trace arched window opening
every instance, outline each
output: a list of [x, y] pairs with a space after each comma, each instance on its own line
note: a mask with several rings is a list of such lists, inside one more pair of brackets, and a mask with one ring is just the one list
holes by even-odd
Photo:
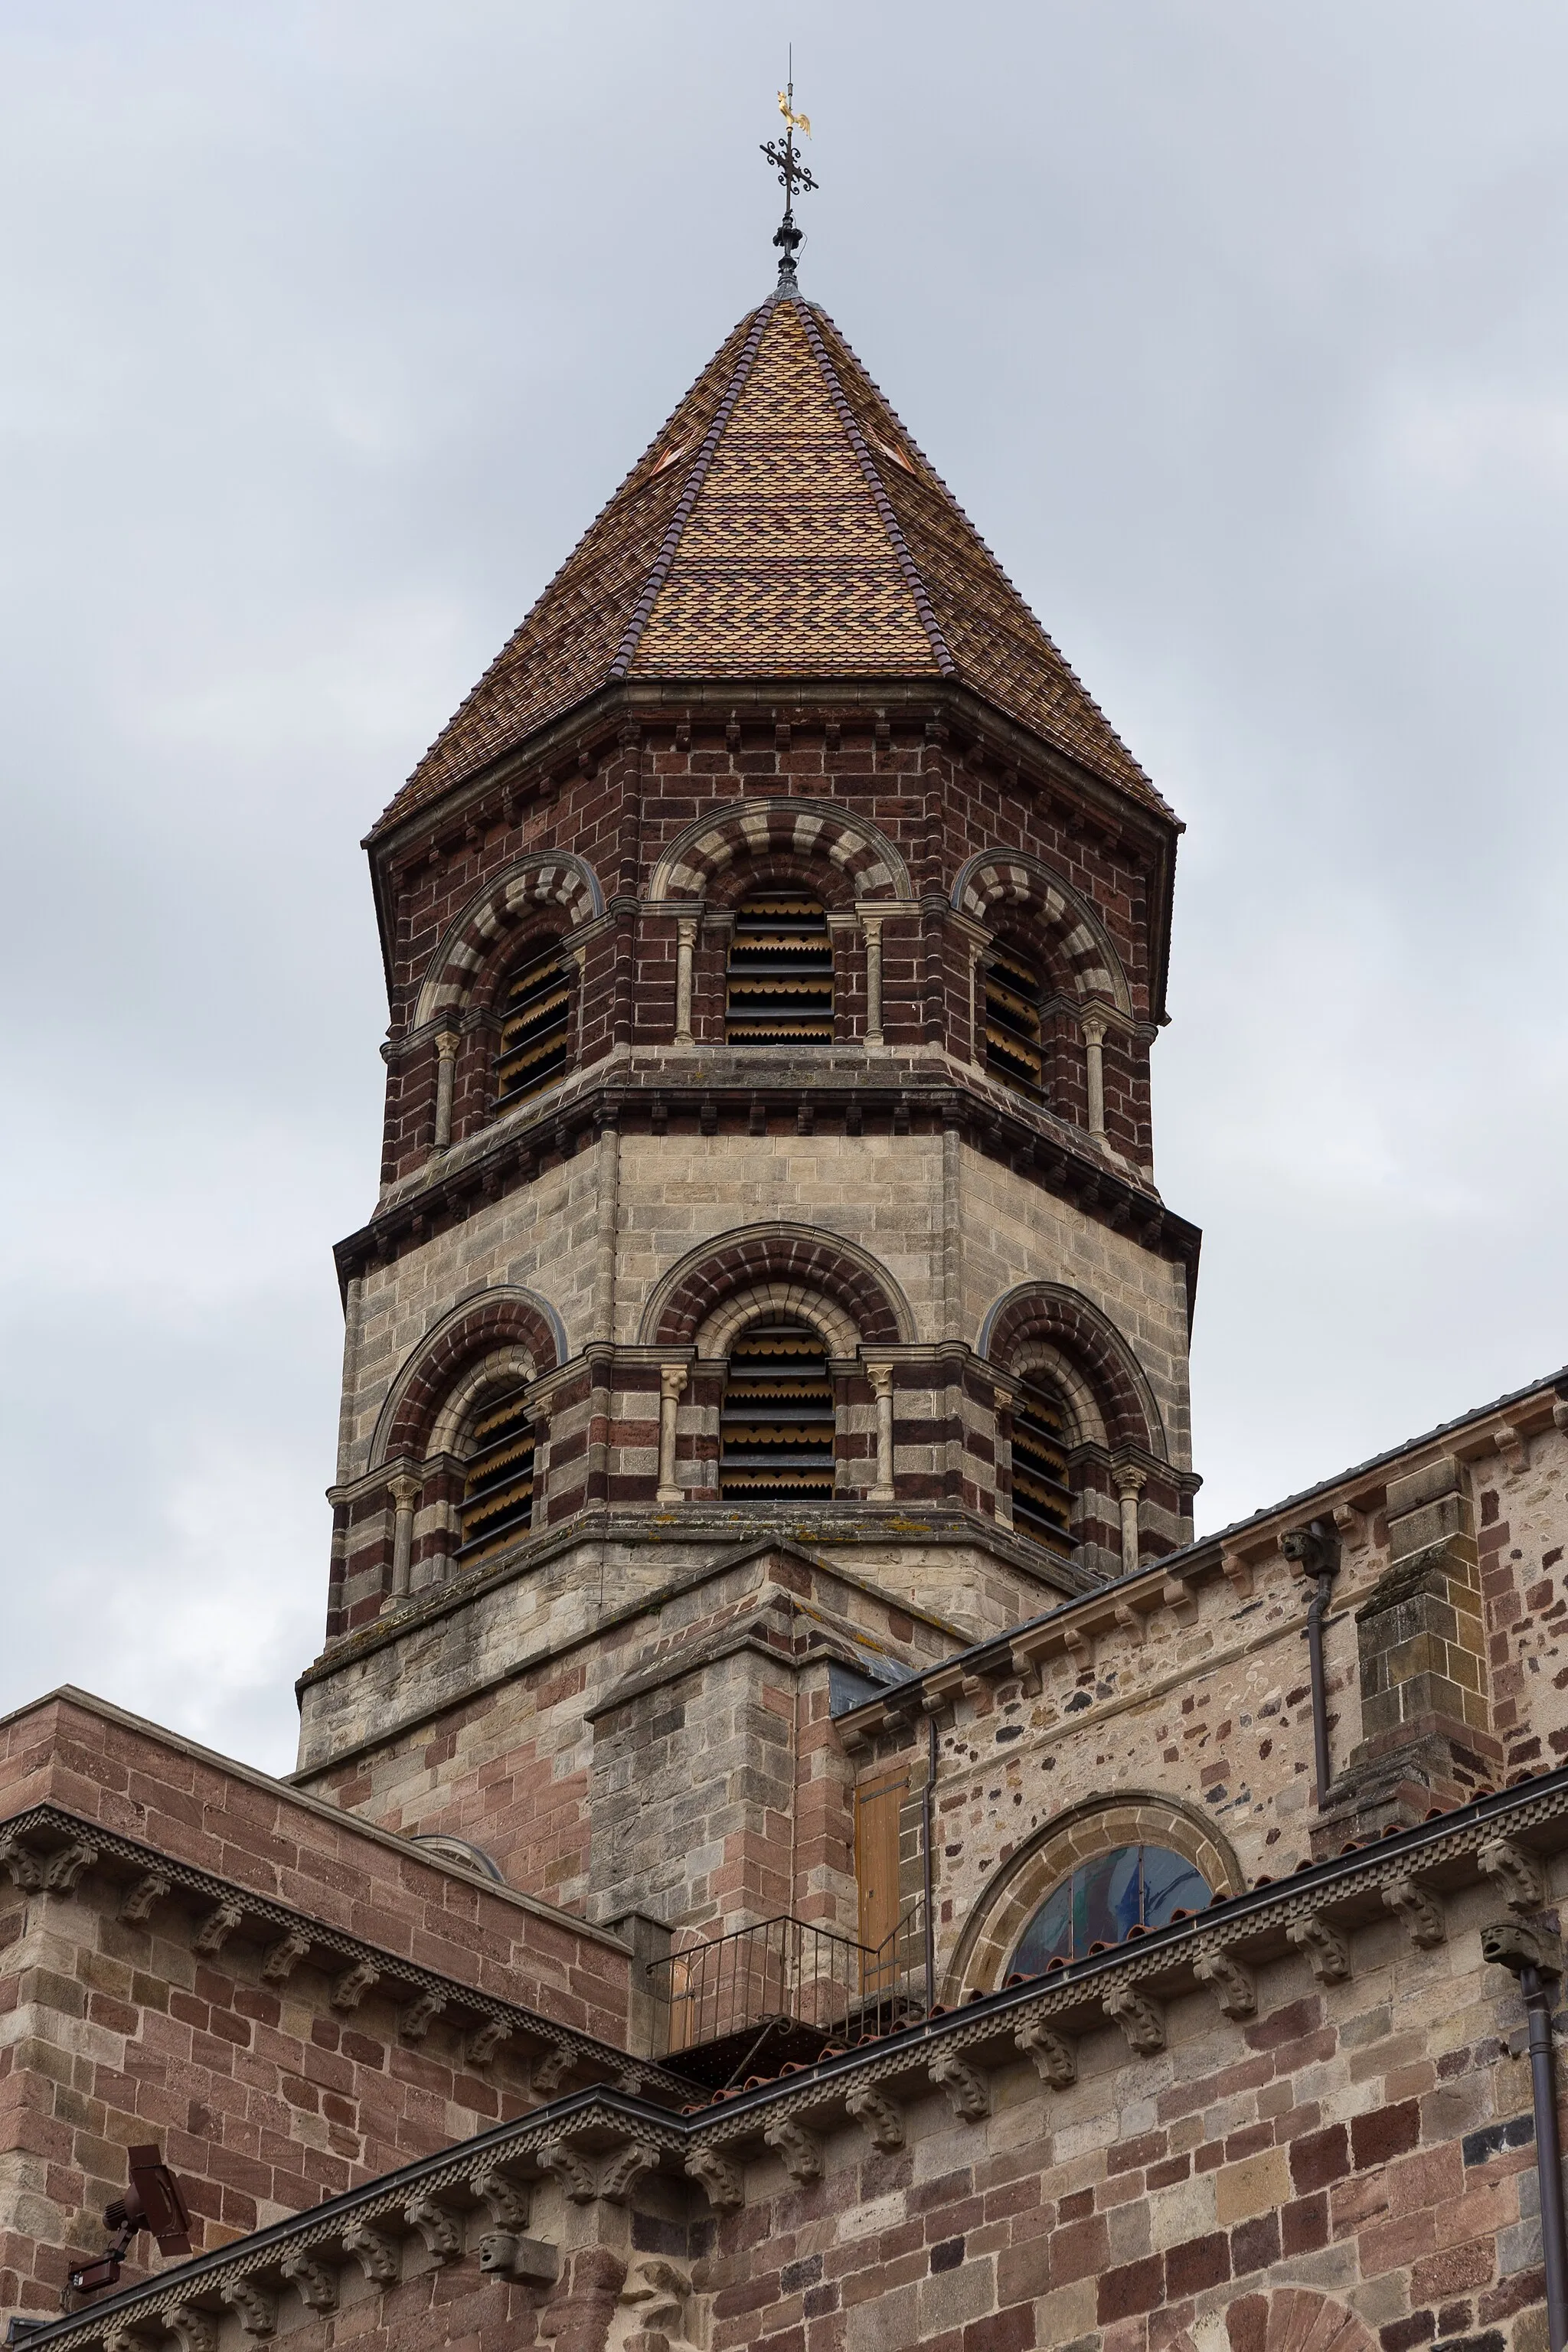
[[551, 1085], [564, 1073], [568, 1066], [571, 1010], [570, 960], [560, 940], [552, 940], [531, 950], [510, 979], [501, 1002], [501, 1034], [496, 1066], [498, 1108], [506, 1108]]
[[1168, 1848], [1151, 1844], [1122, 1845], [1075, 1869], [1035, 1913], [1012, 1956], [1010, 1972], [1025, 1975], [1039, 1974], [1057, 1959], [1067, 1962], [1084, 1958], [1095, 1950], [1121, 1943], [1134, 1928], [1153, 1929], [1207, 1908], [1213, 1897], [1207, 1882], [1190, 1860]]
[[755, 1322], [738, 1337], [731, 1347], [721, 1412], [720, 1484], [724, 1497], [753, 1502], [830, 1499], [834, 1492], [834, 1398], [824, 1344], [815, 1328], [791, 1318]]
[[727, 967], [726, 1042], [732, 1045], [772, 1047], [832, 1042], [834, 1032], [834, 979], [832, 946], [825, 909], [817, 900], [804, 893], [779, 892], [747, 900], [737, 909]]
[[1067, 1557], [1073, 1550], [1072, 1526], [1074, 1499], [1067, 1482], [1066, 1413], [1058, 1394], [1046, 1382], [1026, 1375], [1013, 1415], [1012, 1469], [1014, 1523], [1051, 1549]]
[[987, 1075], [1035, 1101], [1044, 1100], [1044, 1051], [1041, 1005], [1044, 993], [1041, 975], [1031, 959], [1014, 944], [996, 943], [987, 960], [984, 973], [985, 1067]]
[[520, 1534], [531, 1525], [534, 1484], [535, 1437], [525, 1403], [526, 1388], [521, 1383], [484, 1402], [474, 1417], [469, 1433], [458, 1558], [467, 1563]]

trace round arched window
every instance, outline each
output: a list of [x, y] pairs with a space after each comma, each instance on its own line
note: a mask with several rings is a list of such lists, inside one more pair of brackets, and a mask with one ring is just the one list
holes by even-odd
[[1072, 1961], [1087, 1957], [1095, 1947], [1119, 1945], [1134, 1927], [1153, 1928], [1170, 1924], [1179, 1911], [1194, 1914], [1209, 1906], [1213, 1892], [1193, 1863], [1169, 1849], [1152, 1844], [1122, 1845], [1077, 1868], [1047, 1899], [1026, 1927], [1011, 1960], [1010, 1971], [1027, 1976], [1041, 1972], [1054, 1960]]

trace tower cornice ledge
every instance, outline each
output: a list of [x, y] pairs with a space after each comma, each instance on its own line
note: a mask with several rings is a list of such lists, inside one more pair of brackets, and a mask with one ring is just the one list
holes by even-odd
[[[878, 730], [896, 724], [930, 730], [955, 761], [990, 761], [1008, 778], [1011, 790], [1073, 800], [1087, 830], [1127, 845], [1147, 873], [1150, 965], [1153, 1017], [1163, 1020], [1177, 838], [1185, 828], [1179, 817], [1095, 772], [1073, 753], [1028, 729], [961, 680], [839, 676], [828, 677], [636, 679], [618, 681], [588, 696], [486, 766], [395, 817], [385, 817], [365, 835], [385, 966], [391, 973], [399, 877], [409, 861], [459, 849], [470, 836], [505, 820], [510, 806], [552, 791], [557, 778], [625, 749], [628, 731], [683, 721], [812, 729], [874, 719]], [[776, 790], [811, 790], [779, 760], [776, 782], [752, 765], [775, 747], [760, 743], [749, 750], [745, 796], [764, 799]]]
[[377, 1261], [395, 1259], [460, 1221], [474, 1208], [533, 1180], [546, 1165], [571, 1159], [606, 1125], [663, 1134], [674, 1121], [710, 1132], [726, 1125], [745, 1132], [760, 1104], [763, 1115], [797, 1122], [804, 1106], [813, 1118], [858, 1119], [860, 1132], [906, 1134], [920, 1121], [934, 1129], [957, 1124], [972, 1148], [1006, 1162], [1110, 1231], [1130, 1230], [1142, 1244], [1186, 1268], [1189, 1314], [1195, 1297], [1201, 1230], [1166, 1207], [1140, 1171], [1117, 1166], [1068, 1123], [1026, 1108], [1003, 1090], [944, 1057], [937, 1067], [846, 1045], [820, 1048], [820, 1061], [792, 1058], [764, 1071], [721, 1049], [663, 1053], [635, 1063], [609, 1056], [538, 1103], [531, 1115], [482, 1132], [467, 1150], [437, 1154], [362, 1227], [338, 1243], [334, 1253], [342, 1288]]

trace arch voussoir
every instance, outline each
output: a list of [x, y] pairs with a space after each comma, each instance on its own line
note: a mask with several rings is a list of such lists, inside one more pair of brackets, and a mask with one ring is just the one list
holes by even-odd
[[669, 846], [655, 870], [649, 894], [652, 900], [707, 898], [714, 885], [739, 859], [752, 863], [771, 857], [800, 862], [825, 861], [839, 871], [854, 898], [913, 900], [912, 884], [903, 858], [884, 835], [861, 815], [835, 803], [783, 798], [762, 801], [740, 800], [731, 808], [697, 818]]
[[1104, 1423], [1107, 1443], [1165, 1457], [1168, 1452], [1163, 1423], [1152, 1391], [1129, 1345], [1106, 1317], [1082, 1296], [1059, 1284], [1032, 1283], [1017, 1286], [994, 1304], [982, 1328], [976, 1351], [1004, 1370], [1011, 1370], [1019, 1355], [1030, 1345], [1043, 1343], [1056, 1349], [1076, 1367], [1089, 1387]]
[[469, 1001], [478, 977], [512, 934], [544, 909], [556, 908], [564, 914], [569, 930], [595, 920], [605, 910], [605, 894], [592, 867], [574, 852], [555, 851], [531, 854], [496, 874], [449, 929], [428, 965], [416, 1011], [416, 1027]]
[[643, 1340], [653, 1344], [688, 1346], [727, 1299], [741, 1292], [779, 1286], [829, 1298], [850, 1320], [861, 1342], [893, 1343], [914, 1337], [913, 1318], [891, 1277], [853, 1244], [833, 1235], [806, 1229], [776, 1226], [717, 1236], [672, 1270], [649, 1304], [644, 1318]]
[[542, 1303], [514, 1292], [477, 1302], [449, 1320], [424, 1342], [395, 1387], [374, 1449], [374, 1459], [383, 1460], [401, 1454], [423, 1455], [440, 1411], [455, 1383], [481, 1358], [506, 1349], [522, 1349], [536, 1378], [557, 1368], [563, 1359], [558, 1323]]

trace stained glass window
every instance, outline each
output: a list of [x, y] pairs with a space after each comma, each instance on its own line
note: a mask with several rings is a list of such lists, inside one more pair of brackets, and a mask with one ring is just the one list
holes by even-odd
[[1193, 1864], [1169, 1849], [1154, 1845], [1122, 1845], [1077, 1868], [1047, 1898], [1033, 1916], [1014, 1954], [1010, 1972], [1029, 1976], [1042, 1971], [1055, 1959], [1069, 1961], [1086, 1958], [1097, 1945], [1109, 1947], [1122, 1942], [1133, 1927], [1152, 1928], [1168, 1925], [1179, 1910], [1194, 1914], [1209, 1906], [1213, 1891]]

